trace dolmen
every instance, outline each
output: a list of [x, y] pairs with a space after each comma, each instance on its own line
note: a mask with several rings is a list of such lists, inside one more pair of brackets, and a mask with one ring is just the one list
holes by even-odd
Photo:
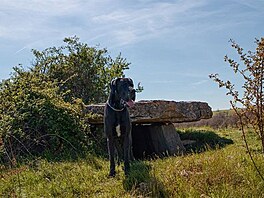
[[[135, 103], [134, 107], [129, 109], [131, 121], [132, 121], [132, 145], [134, 157], [137, 159], [155, 155], [159, 156], [170, 155], [178, 155], [184, 153], [185, 149], [179, 136], [173, 124], [173, 123], [192, 122], [211, 118], [213, 113], [211, 107], [205, 102], [199, 102], [195, 101], [191, 102], [179, 101], [181, 102], [162, 100], [142, 100]], [[104, 108], [105, 104], [95, 104], [86, 106], [84, 113], [89, 114], [87, 122], [94, 127], [103, 131], [103, 124]]]

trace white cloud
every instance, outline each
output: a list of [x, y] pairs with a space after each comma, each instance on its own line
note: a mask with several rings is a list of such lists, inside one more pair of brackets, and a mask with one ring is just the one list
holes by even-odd
[[[198, 0], [158, 1], [127, 1], [127, 4], [120, 0], [102, 0], [98, 1], [94, 0], [87, 1], [79, 0], [64, 0], [60, 1], [52, 0], [26, 0], [22, 1], [8, 0], [2, 0], [0, 10], [0, 39], [25, 40], [32, 43], [46, 38], [60, 40], [65, 37], [75, 35], [80, 36], [93, 43], [95, 42], [99, 43], [104, 42], [109, 46], [116, 47], [138, 43], [145, 40], [158, 38], [173, 35], [173, 38], [181, 38], [188, 34], [202, 34], [214, 31], [218, 31], [246, 22], [237, 19], [223, 20], [220, 19], [231, 11], [227, 9], [229, 5], [208, 9], [207, 6], [214, 4], [209, 0]], [[244, 5], [247, 1], [243, 0]]]
[[243, 5], [247, 7], [256, 11], [263, 11], [263, 8], [264, 4], [263, 0], [254, 0], [254, 4], [252, 1], [253, 0], [233, 0], [238, 4]]
[[208, 82], [208, 80], [202, 80], [192, 83], [192, 85], [197, 86], [204, 84]]
[[171, 83], [175, 84], [180, 82], [176, 80], [167, 80], [163, 79], [165, 80], [156, 80], [148, 81], [144, 81], [145, 83], [156, 84], [173, 84]]
[[90, 4], [81, 0], [64, 0], [60, 1], [52, 0], [25, 0], [21, 1], [11, 0], [3, 0], [0, 4], [1, 5], [0, 10], [0, 38], [15, 40], [22, 40], [27, 39], [32, 40], [37, 38], [38, 39], [45, 37], [53, 38], [54, 37], [58, 37], [62, 34], [68, 34], [78, 32], [78, 28], [81, 28], [82, 24], [78, 27], [74, 27], [74, 23], [78, 25], [80, 21], [84, 20], [83, 14], [90, 10], [94, 10], [95, 3], [92, 1], [88, 1], [92, 3]]
[[148, 4], [148, 6], [138, 7], [137, 9], [128, 7], [129, 8], [124, 7], [99, 15], [95, 15], [92, 19], [93, 24], [98, 24], [106, 30], [111, 30], [108, 33], [117, 45], [123, 45], [132, 44], [147, 39], [155, 38], [161, 35], [177, 30], [183, 30], [182, 24], [177, 23], [186, 13], [198, 8], [206, 3], [206, 1], [196, 1], [192, 0], [188, 1], [166, 2], [156, 2]]
[[80, 1], [76, 0], [62, 0], [64, 1], [48, 0], [43, 1], [41, 0], [25, 0], [21, 1], [13, 0], [2, 0], [1, 3], [1, 11], [5, 10], [7, 12], [14, 12], [12, 11], [28, 13], [29, 15], [36, 12], [38, 13], [52, 15], [60, 15], [64, 14], [69, 13], [73, 10], [78, 8], [80, 4]]

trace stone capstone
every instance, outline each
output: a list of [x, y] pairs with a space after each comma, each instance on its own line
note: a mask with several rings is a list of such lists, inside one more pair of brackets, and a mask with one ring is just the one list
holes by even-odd
[[[180, 102], [160, 100], [143, 100], [135, 103], [134, 107], [129, 109], [132, 123], [174, 123], [187, 122], [198, 121], [202, 119], [208, 119], [212, 117], [212, 112], [211, 108], [207, 103], [203, 102]], [[90, 114], [89, 119], [88, 117], [88, 122], [92, 124], [102, 124], [103, 122], [104, 108], [105, 104], [96, 104], [94, 105], [88, 105], [85, 110], [85, 113]]]

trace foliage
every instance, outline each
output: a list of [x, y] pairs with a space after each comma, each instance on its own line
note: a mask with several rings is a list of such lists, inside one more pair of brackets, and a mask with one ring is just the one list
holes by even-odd
[[81, 118], [81, 105], [77, 104], [71, 104], [64, 101], [55, 82], [50, 81], [44, 74], [37, 74], [33, 72], [29, 72], [25, 71], [21, 68], [15, 68], [15, 72], [12, 77], [1, 84], [0, 97], [0, 136], [2, 139], [2, 156], [4, 153], [6, 158], [13, 161], [19, 157], [29, 154], [34, 155], [43, 153], [44, 150], [52, 152], [60, 152], [66, 148], [81, 148], [85, 146], [85, 139], [87, 131]]
[[[227, 90], [227, 95], [231, 95], [234, 99], [230, 102], [234, 110], [239, 118], [239, 122], [243, 135], [245, 142], [248, 148], [245, 133], [245, 127], [252, 127], [259, 138], [262, 144], [262, 151], [264, 155], [264, 89], [264, 38], [261, 38], [261, 40], [256, 39], [256, 52], [247, 51], [249, 52], [244, 54], [244, 49], [239, 46], [235, 41], [231, 40], [229, 41], [232, 43], [232, 47], [235, 48], [244, 66], [241, 66], [240, 63], [230, 58], [226, 54], [225, 61], [229, 63], [235, 74], [239, 74], [243, 77], [244, 83], [242, 87], [243, 91], [243, 95], [241, 96], [238, 90], [236, 90], [234, 85], [228, 80], [225, 82], [219, 78], [219, 74], [211, 74], [210, 76], [213, 80], [219, 84], [219, 87], [225, 87]], [[242, 105], [242, 108], [238, 108], [237, 104]], [[253, 163], [255, 161], [252, 159]], [[263, 176], [262, 179], [264, 180]]]
[[88, 123], [85, 122], [87, 116], [83, 112], [85, 104], [102, 102], [106, 101], [109, 91], [108, 85], [112, 78], [124, 76], [124, 70], [129, 68], [129, 64], [120, 54], [113, 60], [106, 49], [99, 49], [96, 47], [89, 47], [86, 43], [81, 43], [77, 37], [64, 38], [65, 45], [58, 47], [54, 47], [48, 48], [42, 51], [33, 50], [33, 54], [35, 58], [30, 68], [26, 70], [20, 65], [14, 68], [14, 72], [10, 78], [0, 83], [0, 162], [10, 161], [15, 166], [16, 160], [27, 155], [52, 155], [56, 156], [65, 152], [76, 153], [85, 149], [91, 151], [96, 149], [96, 144], [89, 127]]
[[[262, 142], [262, 149], [264, 154], [264, 95], [263, 91], [264, 85], [264, 38], [261, 38], [261, 40], [256, 40], [257, 47], [255, 52], [248, 51], [248, 53], [244, 53], [244, 50], [231, 39], [232, 47], [235, 48], [239, 56], [245, 67], [241, 68], [242, 66], [237, 62], [225, 55], [225, 61], [229, 63], [235, 74], [239, 74], [244, 78], [244, 83], [242, 87], [244, 91], [243, 96], [239, 96], [239, 91], [236, 90], [234, 86], [229, 80], [225, 82], [219, 78], [218, 74], [213, 74], [209, 76], [220, 85], [218, 87], [224, 87], [228, 90], [227, 95], [231, 95], [233, 97], [233, 101], [231, 101], [231, 105], [237, 114], [241, 119], [241, 124], [245, 126], [249, 124], [254, 128], [254, 130], [261, 140]], [[237, 103], [241, 104], [242, 108], [238, 109]]]
[[33, 50], [33, 52], [35, 59], [32, 70], [37, 71], [48, 76], [51, 80], [55, 80], [59, 82], [61, 91], [68, 91], [68, 94], [64, 96], [67, 101], [71, 101], [73, 97], [82, 99], [85, 104], [105, 102], [109, 92], [109, 82], [114, 78], [124, 76], [124, 70], [129, 69], [130, 63], [127, 63], [126, 59], [122, 58], [120, 54], [114, 59], [109, 56], [107, 49], [99, 49], [96, 47], [89, 47], [86, 43], [81, 43], [77, 37], [64, 38], [65, 45], [58, 47], [54, 47], [48, 48], [43, 51]]
[[[240, 135], [236, 130], [225, 130], [199, 129], [194, 129], [182, 130], [181, 134], [190, 131], [203, 134], [207, 137], [208, 131], [216, 133], [217, 136], [232, 139], [234, 143], [220, 149], [212, 150], [208, 149], [200, 153], [190, 153], [186, 156], [170, 157], [148, 161], [136, 161], [132, 163], [130, 176], [125, 177], [122, 166], [117, 166], [117, 174], [115, 178], [107, 178], [109, 165], [108, 160], [88, 155], [86, 158], [82, 158], [74, 161], [67, 161], [49, 162], [45, 159], [41, 159], [27, 164], [21, 164], [19, 168], [5, 169], [0, 167], [0, 197], [263, 197], [263, 190], [264, 183], [257, 175], [246, 153], [237, 151], [245, 151]], [[253, 154], [258, 165], [264, 164], [264, 161], [259, 152], [254, 152]], [[256, 151], [260, 146], [252, 134], [248, 139]], [[206, 142], [211, 138], [206, 137]], [[264, 171], [264, 166], [259, 167]], [[211, 142], [216, 142], [212, 138]]]

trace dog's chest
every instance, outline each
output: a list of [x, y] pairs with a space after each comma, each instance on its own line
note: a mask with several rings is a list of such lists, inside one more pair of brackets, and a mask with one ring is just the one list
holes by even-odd
[[123, 112], [119, 112], [121, 113], [117, 113], [115, 117], [116, 121], [115, 120], [116, 124], [114, 125], [116, 125], [115, 129], [116, 129], [117, 136], [120, 137], [122, 132], [121, 131], [121, 123], [123, 122], [124, 114]]
[[116, 127], [116, 132], [118, 137], [122, 136], [121, 135], [121, 128], [119, 123]]

